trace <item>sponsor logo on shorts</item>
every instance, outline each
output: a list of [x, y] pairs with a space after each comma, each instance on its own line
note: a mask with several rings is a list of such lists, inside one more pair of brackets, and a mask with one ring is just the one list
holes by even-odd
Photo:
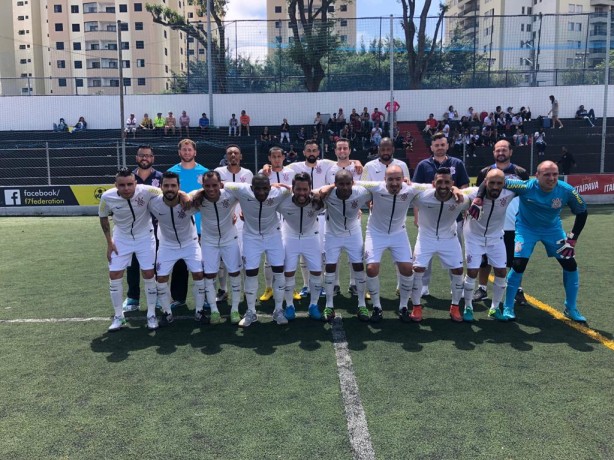
[[472, 254], [471, 256], [470, 254], [466, 256], [467, 262], [467, 263], [471, 263], [473, 259]]
[[522, 251], [523, 247], [523, 243], [521, 242], [517, 242], [515, 243], [514, 252], [516, 253], [520, 253]]

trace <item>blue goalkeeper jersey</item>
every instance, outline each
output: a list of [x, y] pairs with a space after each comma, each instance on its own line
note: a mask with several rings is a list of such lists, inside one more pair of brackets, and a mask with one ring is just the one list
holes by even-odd
[[[180, 163], [178, 163], [167, 170], [178, 174], [180, 178], [180, 190], [188, 193], [195, 190], [200, 190], [202, 187], [202, 179], [204, 174], [210, 170], [196, 162], [194, 169], [189, 169], [183, 168]], [[201, 225], [200, 212], [194, 215], [197, 231], [200, 236], [201, 232]]]
[[587, 210], [586, 203], [573, 186], [559, 180], [553, 191], [546, 193], [540, 189], [537, 179], [531, 179], [526, 181], [506, 179], [505, 187], [518, 195], [520, 199], [519, 209], [516, 219], [517, 223], [529, 228], [547, 230], [560, 226], [560, 213], [563, 206], [569, 206], [573, 214], [579, 214]]

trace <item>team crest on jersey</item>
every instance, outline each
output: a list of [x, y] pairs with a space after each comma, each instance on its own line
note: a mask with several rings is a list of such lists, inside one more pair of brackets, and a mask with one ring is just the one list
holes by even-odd
[[201, 174], [197, 175], [197, 183], [201, 184], [202, 185], [203, 180], [203, 176], [204, 175]]
[[554, 209], [558, 209], [562, 207], [562, 202], [560, 198], [556, 198], [552, 200], [552, 202], [551, 207]]
[[456, 209], [457, 205], [455, 204], [450, 204], [448, 208], [450, 211], [454, 211]]
[[282, 176], [284, 181], [288, 181], [289, 179], [289, 174], [287, 173], [283, 173]]
[[400, 200], [402, 201], [406, 201], [408, 198], [408, 194], [406, 193], [402, 193], [404, 194], [399, 195]]
[[321, 174], [322, 173], [322, 169], [321, 166], [317, 165], [319, 166], [316, 166], [316, 172], [317, 174]]
[[184, 219], [186, 216], [186, 211], [185, 213], [184, 209], [182, 209], [178, 212], [178, 216], [180, 219]]
[[223, 209], [224, 208], [229, 208], [229, 201], [228, 199], [224, 199], [221, 204], [222, 204]]
[[154, 179], [151, 181], [151, 185], [154, 187], [160, 187], [160, 181], [158, 179]]
[[267, 199], [265, 204], [268, 206], [273, 206], [274, 202], [274, 199], [273, 198], [269, 198]]
[[240, 177], [240, 182], [245, 183], [247, 178], [245, 176], [241, 176], [243, 177]]
[[500, 201], [500, 205], [501, 207], [505, 207], [507, 203], [507, 198], [501, 198]]
[[310, 219], [311, 218], [315, 215], [315, 211], [311, 209], [307, 211], [307, 215]]
[[137, 206], [141, 207], [145, 205], [145, 201], [144, 201], [143, 197], [139, 196], [136, 201]]
[[353, 200], [351, 203], [351, 208], [354, 209], [358, 208], [358, 202], [357, 200]]
[[456, 168], [454, 166], [450, 166], [450, 173], [453, 177], [454, 176], [456, 172]]

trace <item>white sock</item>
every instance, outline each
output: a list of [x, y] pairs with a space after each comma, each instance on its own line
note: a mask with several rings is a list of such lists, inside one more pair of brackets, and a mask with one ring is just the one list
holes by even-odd
[[244, 290], [246, 299], [247, 305], [248, 310], [255, 312], [256, 297], [258, 286], [258, 276], [245, 276]]
[[366, 307], [365, 291], [366, 293], [366, 273], [363, 269], [362, 271], [355, 271], [355, 277], [357, 289], [358, 307]]
[[293, 306], [293, 299], [294, 289], [296, 281], [294, 275], [290, 276], [286, 276], [285, 279], [285, 290], [284, 288], [286, 306]]
[[[305, 261], [303, 257], [301, 255], [300, 262], [300, 267], [303, 280], [303, 287], [308, 287], [309, 273], [309, 271]], [[319, 297], [319, 292], [318, 295]]]
[[109, 280], [109, 287], [110, 295], [112, 303], [114, 310], [114, 316], [124, 317], [122, 306], [123, 302], [123, 280], [121, 279], [116, 280]]
[[457, 275], [451, 274], [451, 284], [452, 296], [451, 303], [454, 305], [458, 305], [463, 294], [464, 286], [463, 279], [463, 275]]
[[[217, 306], [216, 299], [215, 282], [215, 278], [205, 278], [204, 281], [205, 296], [206, 300], [210, 307], [212, 311], [218, 311]], [[200, 310], [198, 303], [196, 306], [196, 311]]]
[[224, 264], [220, 262], [220, 267], [218, 271], [219, 289], [226, 291], [227, 289], [227, 281], [228, 273]]
[[487, 291], [487, 285], [481, 284], [480, 284], [477, 286], [485, 291]]
[[427, 288], [428, 289], [432, 272], [432, 258], [431, 260], [423, 273], [422, 286], [426, 286]]
[[475, 283], [476, 279], [475, 278], [471, 278], [467, 275], [464, 280], [464, 292], [465, 308], [473, 308], [472, 303], [473, 292], [475, 287]]
[[492, 300], [491, 308], [498, 308], [500, 304], [503, 299], [507, 285], [506, 277], [495, 277], [493, 285], [493, 289]]
[[238, 275], [233, 277], [231, 275], [230, 279], [231, 291], [232, 289], [231, 311], [238, 311], [239, 305], [241, 298], [241, 277], [242, 276]]
[[265, 279], [265, 288], [271, 288], [272, 290], [273, 276], [273, 272], [271, 267], [268, 263], [268, 261], [265, 261], [264, 273]]
[[158, 299], [160, 303], [163, 313], [171, 313], [170, 303], [170, 292], [168, 282], [162, 283], [156, 283], [157, 293]]
[[157, 290], [155, 278], [151, 277], [153, 278], [143, 280], [144, 282], [147, 306], [147, 317], [155, 316], [155, 310], [157, 299]]
[[421, 305], [421, 293], [423, 285], [423, 280], [424, 272], [414, 272], [414, 278], [411, 296], [412, 301], [412, 305]]
[[371, 300], [372, 302], [373, 308], [381, 308], [380, 295], [380, 284], [378, 276], [373, 277], [367, 276], [366, 281], [366, 285], [367, 289], [371, 296]]
[[336, 267], [335, 274], [334, 286], [338, 286], [340, 285], [339, 270], [340, 272], [339, 263]]
[[310, 274], [309, 277], [310, 302], [310, 305], [317, 305], [320, 294], [322, 287], [322, 275], [314, 275]]
[[349, 284], [352, 285], [356, 285], [355, 272], [351, 263], [348, 263], [349, 265], [350, 280]]
[[[201, 280], [193, 280], [192, 290], [195, 301], [195, 309], [198, 310], [202, 309], [204, 305], [206, 292], [205, 291], [205, 280], [203, 279]], [[213, 305], [210, 304], [212, 311], [217, 311], [217, 306], [214, 301]]]
[[[397, 284], [396, 289], [398, 289], [400, 293], [401, 275], [397, 266], [395, 263], [395, 269], [397, 280]], [[411, 291], [411, 286], [410, 289]], [[413, 280], [412, 281], [413, 283]]]
[[326, 308], [334, 308], [333, 301], [333, 295], [335, 276], [334, 272], [330, 273], [326, 272], [324, 276], [324, 284], [326, 295]]
[[406, 276], [399, 274], [399, 287], [400, 297], [399, 310], [401, 310], [407, 306], [412, 292], [414, 280], [414, 275]]
[[285, 285], [285, 278], [283, 273], [277, 273], [273, 272], [273, 294], [275, 306], [275, 309], [282, 309], [283, 305]]

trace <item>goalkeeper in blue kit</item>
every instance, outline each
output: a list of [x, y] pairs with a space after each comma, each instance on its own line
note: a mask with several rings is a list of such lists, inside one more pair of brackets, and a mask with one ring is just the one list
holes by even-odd
[[[577, 298], [579, 286], [579, 275], [575, 255], [575, 244], [586, 222], [588, 213], [585, 201], [572, 186], [558, 179], [559, 175], [558, 166], [550, 161], [544, 161], [538, 165], [535, 179], [525, 181], [507, 179], [504, 187], [516, 193], [520, 199], [519, 209], [516, 218], [516, 230], [514, 256], [512, 267], [507, 276], [507, 287], [502, 314], [498, 309], [494, 314], [497, 319], [507, 321], [515, 319], [514, 304], [516, 292], [522, 281], [523, 274], [537, 242], [544, 244], [548, 257], [556, 257], [563, 270], [563, 283], [566, 297], [564, 315], [573, 321], [586, 322], [586, 318], [577, 309]], [[576, 218], [571, 232], [565, 234], [560, 216], [563, 206], [568, 206]], [[479, 217], [479, 200], [468, 210], [472, 217]]]

